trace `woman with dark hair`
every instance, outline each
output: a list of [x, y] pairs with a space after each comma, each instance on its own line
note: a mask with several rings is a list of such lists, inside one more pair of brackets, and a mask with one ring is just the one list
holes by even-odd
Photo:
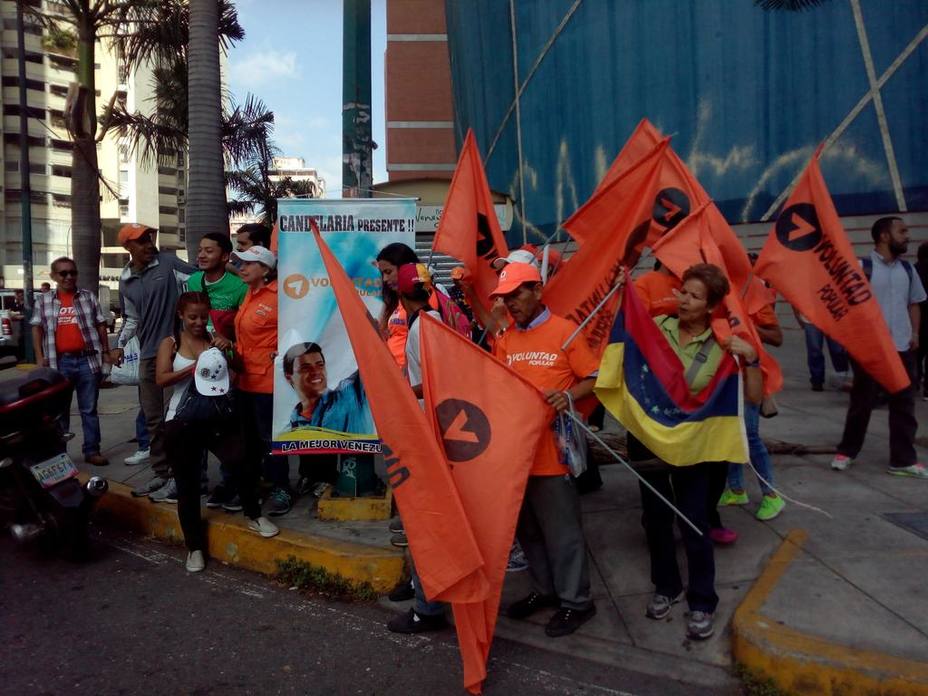
[[[707, 500], [714, 475], [724, 480], [727, 470], [726, 462], [688, 462], [684, 465], [672, 466], [661, 460], [629, 432], [627, 439], [629, 459], [644, 479], [669, 500], [701, 531], [701, 536], [684, 523], [679, 525], [686, 553], [689, 578], [686, 595], [690, 611], [687, 617], [686, 632], [689, 639], [700, 640], [709, 638], [714, 632], [714, 613], [719, 600], [714, 588], [715, 572], [713, 543], [710, 537]], [[678, 316], [658, 315], [654, 320], [681, 362], [690, 392], [697, 395], [711, 382], [719, 368], [723, 355], [723, 348], [714, 338], [710, 324], [712, 312], [730, 291], [729, 281], [718, 267], [708, 264], [696, 264], [683, 273], [681, 290], [676, 293], [679, 300]], [[670, 613], [672, 606], [684, 597], [683, 586], [676, 557], [673, 528], [674, 512], [649, 489], [640, 483], [644, 525], [650, 554], [651, 578], [656, 590], [646, 609], [648, 618], [662, 620]], [[740, 359], [746, 400], [759, 404], [763, 397], [763, 386], [758, 354], [753, 345], [734, 335], [724, 348]]]
[[399, 267], [405, 264], [418, 264], [419, 260], [415, 251], [403, 243], [396, 242], [387, 245], [377, 254], [376, 263], [382, 278], [382, 296], [384, 304], [379, 323], [380, 329], [395, 360], [400, 367], [405, 366], [405, 345], [408, 332], [406, 313], [400, 303], [397, 288], [397, 275]]
[[212, 402], [206, 414], [193, 404], [207, 399], [223, 399], [229, 390], [228, 361], [218, 348], [212, 347], [212, 338], [207, 330], [210, 307], [209, 296], [201, 292], [185, 292], [178, 298], [174, 335], [163, 339], [159, 346], [156, 361], [156, 383], [162, 388], [171, 386], [174, 390], [165, 418], [165, 448], [176, 480], [178, 515], [188, 551], [186, 568], [190, 573], [204, 570], [204, 543], [200, 513], [200, 479], [201, 463], [206, 452], [213, 452], [237, 483], [244, 513], [248, 521], [248, 528], [267, 538], [278, 534], [278, 529], [261, 515], [256, 492], [257, 472], [244, 457], [244, 447], [234, 415], [224, 404], [215, 408]]

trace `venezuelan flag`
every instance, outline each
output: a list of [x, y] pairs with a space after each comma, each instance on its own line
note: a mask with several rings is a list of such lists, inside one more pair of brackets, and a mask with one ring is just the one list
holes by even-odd
[[734, 358], [726, 352], [713, 379], [699, 394], [690, 394], [683, 365], [661, 330], [648, 314], [630, 283], [624, 290], [621, 307], [616, 319], [603, 357], [594, 393], [609, 412], [654, 454], [671, 465], [684, 466], [709, 461], [748, 462], [748, 451], [743, 416], [743, 394], [740, 371]]

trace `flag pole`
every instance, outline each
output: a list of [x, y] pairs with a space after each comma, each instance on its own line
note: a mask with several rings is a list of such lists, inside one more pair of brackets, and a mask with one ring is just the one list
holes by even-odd
[[692, 522], [663, 495], [659, 492], [633, 468], [630, 464], [611, 448], [574, 413], [569, 411], [569, 416], [589, 435], [599, 444], [607, 450], [615, 459], [629, 470], [646, 487], [668, 506], [672, 509], [674, 513], [699, 535], [703, 537], [703, 532]]
[[624, 284], [624, 282], [620, 283], [616, 283], [609, 292], [572, 333], [561, 347], [562, 350], [565, 350], [579, 334], [586, 325], [593, 317], [606, 303]]

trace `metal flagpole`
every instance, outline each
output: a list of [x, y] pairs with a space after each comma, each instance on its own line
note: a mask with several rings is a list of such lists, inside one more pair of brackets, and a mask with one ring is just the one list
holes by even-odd
[[579, 334], [585, 326], [593, 317], [605, 304], [616, 291], [622, 287], [625, 283], [617, 283], [595, 308], [590, 313], [568, 338], [560, 349], [565, 350], [569, 345]]

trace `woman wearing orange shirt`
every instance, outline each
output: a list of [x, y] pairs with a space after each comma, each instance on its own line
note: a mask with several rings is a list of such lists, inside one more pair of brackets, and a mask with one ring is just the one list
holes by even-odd
[[260, 460], [265, 479], [273, 485], [268, 502], [267, 515], [272, 516], [285, 515], [292, 507], [292, 498], [287, 457], [271, 457], [274, 363], [277, 347], [278, 310], [276, 272], [276, 258], [270, 250], [260, 246], [254, 246], [245, 251], [235, 253], [242, 264], [239, 275], [249, 288], [235, 319], [234, 367], [239, 374], [238, 382], [239, 406], [246, 445], [246, 455], [251, 461]]
[[381, 273], [382, 283], [382, 297], [384, 304], [379, 323], [381, 332], [385, 337], [389, 350], [400, 367], [405, 367], [405, 347], [408, 330], [406, 313], [399, 301], [397, 290], [397, 274], [399, 267], [405, 264], [416, 264], [420, 262], [414, 250], [404, 244], [397, 242], [385, 246], [376, 256], [376, 264]]

